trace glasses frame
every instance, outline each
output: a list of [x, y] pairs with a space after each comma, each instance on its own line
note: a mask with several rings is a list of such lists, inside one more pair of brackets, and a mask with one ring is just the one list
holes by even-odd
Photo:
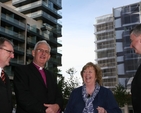
[[6, 51], [10, 53], [10, 54], [14, 54], [14, 52], [13, 51], [2, 48], [0, 48], [1, 49]]
[[39, 48], [35, 50], [38, 52], [45, 53], [47, 54], [49, 54], [51, 53], [47, 50], [45, 50], [43, 49]]

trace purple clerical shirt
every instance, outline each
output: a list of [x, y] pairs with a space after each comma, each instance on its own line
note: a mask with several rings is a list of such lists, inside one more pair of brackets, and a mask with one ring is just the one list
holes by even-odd
[[40, 67], [34, 63], [35, 67], [37, 68], [41, 75], [45, 84], [46, 85], [47, 85], [46, 80], [46, 76], [44, 71], [42, 67]]

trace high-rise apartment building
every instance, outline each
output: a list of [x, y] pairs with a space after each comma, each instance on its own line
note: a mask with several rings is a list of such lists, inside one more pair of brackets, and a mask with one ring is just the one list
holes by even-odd
[[51, 57], [49, 61], [46, 66], [52, 71], [57, 73], [57, 68], [58, 66], [62, 66], [61, 61], [62, 54], [60, 48], [62, 45], [60, 38], [61, 37], [62, 37], [61, 31], [62, 27], [60, 20], [62, 17], [60, 10], [62, 9], [62, 5], [61, 0], [32, 0], [34, 1], [28, 0], [1, 0], [0, 5], [0, 35], [9, 39], [14, 43], [14, 47], [15, 55], [14, 53], [15, 58], [11, 60], [10, 65], [5, 69], [11, 79], [13, 78], [13, 74], [14, 66], [18, 64], [27, 64], [31, 62], [32, 61], [32, 57], [31, 52], [36, 42], [40, 40], [47, 40], [47, 41], [50, 45], [52, 49], [51, 52]]
[[99, 17], [96, 18], [95, 31], [95, 35], [97, 40], [95, 42], [96, 46], [97, 44], [97, 49], [95, 51], [97, 54], [97, 58], [96, 60], [100, 67], [101, 67], [103, 74], [103, 86], [104, 86], [112, 90], [116, 87], [115, 86], [118, 82], [117, 70], [116, 63], [116, 50], [114, 30], [114, 23], [113, 21], [114, 19], [112, 14], [108, 14], [110, 15], [106, 15]]
[[137, 2], [139, 3], [136, 3], [128, 5], [122, 7], [114, 8], [113, 11], [115, 27], [116, 44], [117, 60], [117, 68], [118, 76], [120, 83], [127, 87], [127, 83], [129, 79], [130, 78], [134, 76], [136, 71], [138, 67], [141, 62], [141, 58], [140, 55], [135, 54], [134, 49], [133, 51], [130, 47], [131, 40], [130, 42], [130, 30], [136, 25], [141, 23], [140, 16], [141, 18], [141, 2]]
[[141, 2], [140, 2], [132, 4], [116, 8], [113, 8], [113, 14], [99, 17], [96, 18], [95, 30], [95, 34], [97, 41], [95, 42], [97, 46], [97, 50], [96, 51], [97, 55], [97, 59], [96, 59], [98, 63], [101, 67], [103, 72], [103, 85], [108, 88], [113, 89], [116, 87], [114, 86], [120, 83], [127, 88], [128, 88], [128, 84], [130, 89], [130, 84], [132, 80], [130, 80], [130, 83], [128, 83], [129, 79], [134, 76], [137, 69], [137, 68], [141, 62], [141, 58], [140, 55], [135, 54], [133, 50], [130, 47], [130, 30], [136, 25], [140, 23], [141, 23], [141, 18], [140, 20], [141, 14]]

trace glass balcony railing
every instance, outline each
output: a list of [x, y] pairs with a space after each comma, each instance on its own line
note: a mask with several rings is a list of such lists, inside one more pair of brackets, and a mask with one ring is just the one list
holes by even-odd
[[60, 64], [61, 63], [60, 59], [52, 58], [49, 59], [51, 60], [48, 60], [56, 64]]
[[18, 64], [24, 64], [24, 60], [19, 60], [15, 58], [13, 59], [11, 59], [10, 62]]
[[53, 8], [49, 7], [48, 3], [47, 3], [43, 1], [36, 1], [38, 2], [31, 3], [27, 5], [26, 5], [16, 8], [16, 10], [20, 12], [28, 10], [42, 5], [42, 4], [47, 8], [53, 12], [59, 15], [61, 15], [63, 14], [59, 11]]
[[30, 49], [28, 49], [27, 52], [27, 54], [31, 55], [32, 54], [32, 50]]
[[51, 50], [52, 52], [56, 52], [62, 54], [62, 50], [56, 48], [52, 48]]
[[23, 23], [9, 16], [2, 13], [2, 18], [7, 20], [8, 21], [12, 22], [12, 23], [16, 24], [25, 28], [26, 25]]
[[34, 43], [35, 45], [36, 41], [36, 36], [32, 37], [27, 37], [27, 41], [31, 43]]
[[[114, 47], [115, 47], [115, 44], [105, 44], [104, 46], [103, 42], [100, 46], [100, 44], [98, 44], [97, 49], [109, 48]], [[115, 42], [110, 42], [113, 43]]]
[[45, 39], [49, 40], [49, 34], [45, 33], [41, 34], [43, 35]]
[[57, 38], [57, 42], [60, 44], [62, 44], [62, 40], [58, 39]]
[[23, 36], [25, 35], [20, 34], [9, 29], [7, 29], [3, 27], [0, 26], [0, 31], [8, 34], [20, 39], [23, 39], [23, 41], [25, 37]]
[[61, 1], [57, 0], [51, 0], [55, 5], [56, 3], [56, 5], [61, 7], [62, 6]]
[[24, 48], [23, 48], [19, 46], [14, 45], [14, 49], [18, 51], [24, 52]]
[[61, 15], [62, 17], [62, 15], [61, 11], [59, 11], [53, 8], [49, 7], [49, 6], [46, 2], [42, 2], [44, 5], [52, 11], [56, 13], [57, 14]]
[[109, 63], [98, 64], [101, 66], [99, 67], [109, 67], [114, 66], [112, 67], [116, 66], [116, 64], [114, 61], [113, 63], [111, 62]]

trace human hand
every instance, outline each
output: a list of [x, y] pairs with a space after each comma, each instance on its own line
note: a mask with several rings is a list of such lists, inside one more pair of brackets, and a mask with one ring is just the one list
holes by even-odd
[[98, 113], [107, 113], [107, 111], [102, 107], [97, 106], [99, 107], [97, 107]]
[[47, 113], [57, 113], [59, 109], [59, 105], [57, 104], [44, 104], [45, 108], [46, 107], [48, 108], [44, 111]]

